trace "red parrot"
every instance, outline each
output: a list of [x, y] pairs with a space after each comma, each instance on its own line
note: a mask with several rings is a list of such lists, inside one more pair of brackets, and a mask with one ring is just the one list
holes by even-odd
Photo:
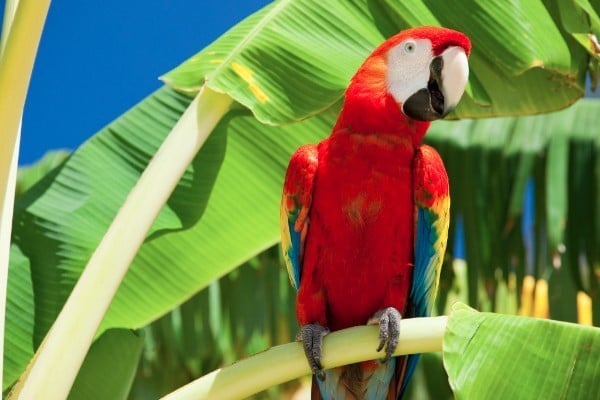
[[[300, 327], [297, 339], [302, 342], [313, 376], [313, 399], [395, 399], [401, 397], [416, 365], [418, 356], [391, 357], [396, 348], [401, 318], [429, 316], [436, 293], [447, 239], [450, 200], [447, 174], [438, 153], [432, 148], [421, 143], [431, 121], [445, 116], [458, 104], [468, 80], [468, 57], [471, 45], [468, 37], [457, 31], [436, 27], [421, 27], [403, 31], [384, 42], [365, 60], [349, 83], [341, 112], [330, 136], [316, 145], [308, 144], [301, 147], [292, 155], [285, 178], [281, 208], [282, 250], [292, 285], [297, 289], [297, 317]], [[324, 371], [321, 364], [322, 340], [326, 333], [366, 323], [379, 325], [379, 351], [386, 349], [383, 361], [369, 361]]]

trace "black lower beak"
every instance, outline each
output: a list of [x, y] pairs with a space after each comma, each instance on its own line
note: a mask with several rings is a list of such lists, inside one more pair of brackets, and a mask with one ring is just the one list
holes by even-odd
[[403, 105], [403, 112], [411, 118], [426, 121], [432, 121], [444, 117], [444, 96], [440, 88], [441, 82], [441, 73], [443, 66], [443, 59], [440, 57], [435, 57], [430, 65], [430, 76], [427, 87], [419, 90], [408, 98]]

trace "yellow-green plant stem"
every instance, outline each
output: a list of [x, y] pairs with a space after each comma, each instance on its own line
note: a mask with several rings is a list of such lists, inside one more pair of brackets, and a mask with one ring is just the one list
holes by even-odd
[[3, 18], [2, 31], [0, 38], [0, 58], [8, 38], [8, 34], [10, 31], [16, 10], [19, 0], [6, 0], [5, 3]]
[[[277, 346], [215, 371], [196, 380], [163, 397], [162, 400], [187, 400], [216, 399], [225, 400], [242, 399], [278, 384], [309, 374], [310, 370], [301, 345], [297, 342], [284, 345]], [[324, 338], [322, 363], [325, 368], [331, 368], [352, 363], [380, 358], [383, 353], [374, 351], [379, 343], [377, 326], [360, 326], [329, 334]], [[402, 321], [399, 344], [394, 354], [397, 355], [441, 351], [443, 338], [447, 322], [447, 317], [406, 319]]]
[[16, 7], [13, 20], [8, 33], [4, 32], [5, 40], [0, 59], [0, 193], [4, 194], [7, 188], [9, 172], [23, 108], [35, 57], [50, 1], [46, 0], [21, 0]]
[[233, 101], [229, 96], [215, 92], [205, 87], [191, 103], [153, 158], [130, 193], [86, 267], [58, 317], [35, 356], [32, 363], [24, 375], [24, 380], [12, 397], [22, 399], [34, 399], [57, 400], [66, 398], [74, 380], [105, 313], [133, 259], [152, 224], [191, 161]]
[[18, 164], [18, 155], [21, 119], [34, 61], [49, 6], [51, 0], [7, 0], [5, 4], [2, 33], [0, 40], [0, 378], [3, 374], [4, 345], [4, 326], [10, 243], [16, 179]]

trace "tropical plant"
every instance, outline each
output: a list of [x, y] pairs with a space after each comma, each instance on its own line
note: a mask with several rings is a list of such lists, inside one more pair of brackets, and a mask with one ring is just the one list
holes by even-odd
[[[19, 6], [16, 1], [7, 0], [5, 4], [5, 10], [0, 37], [0, 144], [0, 212], [0, 322], [0, 338], [5, 338], [5, 301], [7, 294], [7, 285], [11, 229], [17, 172], [17, 163], [20, 133], [20, 121], [35, 56], [47, 10], [49, 5], [49, 1], [42, 1], [35, 3], [31, 1], [24, 1]], [[0, 340], [0, 371], [3, 371], [4, 351], [4, 340]], [[25, 300], [26, 305], [31, 301]]]
[[[233, 300], [226, 280], [217, 284], [213, 281], [278, 242], [278, 195], [289, 155], [301, 143], [318, 141], [330, 131], [349, 77], [368, 52], [384, 38], [410, 25], [439, 24], [459, 29], [473, 38], [471, 83], [455, 117], [487, 117], [547, 112], [567, 107], [583, 95], [587, 71], [596, 80], [600, 69], [591, 34], [600, 34], [598, 6], [583, 0], [571, 4], [561, 1], [511, 3], [465, 2], [333, 1], [325, 3], [306, 1], [277, 1], [243, 21], [210, 46], [163, 77], [168, 86], [160, 89], [92, 138], [17, 199], [13, 225], [6, 316], [4, 391], [22, 376], [13, 396], [64, 398], [75, 381], [70, 397], [84, 397], [90, 387], [103, 387], [111, 398], [125, 397], [131, 384], [143, 342], [137, 331], [208, 286], [206, 290], [146, 331], [146, 343], [154, 343], [156, 329], [177, 327], [180, 352], [195, 348], [199, 358], [185, 356], [186, 380], [244, 352], [253, 352], [293, 336], [288, 309], [275, 307], [273, 299], [284, 298], [283, 306], [291, 305], [293, 294], [285, 286], [272, 255], [253, 268], [269, 277], [264, 300], [269, 311]], [[530, 170], [534, 172], [539, 230], [534, 248], [541, 276], [548, 254], [564, 259], [560, 271], [577, 276], [573, 288], [584, 290], [597, 302], [595, 268], [574, 268], [582, 253], [590, 265], [598, 265], [597, 238], [580, 230], [583, 205], [594, 211], [597, 181], [595, 158], [597, 142], [582, 115], [577, 118], [581, 131], [562, 130], [556, 135], [534, 119], [439, 123], [430, 137], [446, 158], [453, 186], [454, 212], [463, 216], [467, 242], [469, 300], [475, 305], [497, 309], [499, 292], [518, 293], [525, 265], [518, 231], [521, 199]], [[573, 145], [575, 156], [566, 158], [565, 149], [581, 140], [580, 134], [595, 143], [592, 152]], [[247, 325], [238, 323], [245, 313], [258, 310], [266, 316]], [[558, 187], [541, 184], [558, 172], [563, 179]], [[576, 224], [565, 229], [553, 224], [566, 216]], [[123, 369], [106, 376], [117, 356]], [[93, 339], [97, 338], [82, 368], [81, 363]], [[471, 133], [479, 123], [489, 134]], [[582, 190], [592, 191], [583, 201], [577, 195]], [[510, 242], [494, 241], [500, 231]], [[598, 341], [596, 329], [584, 334]], [[597, 106], [584, 103], [572, 112]], [[214, 352], [206, 343], [218, 345], [222, 352]], [[561, 253], [563, 238], [570, 253]], [[568, 128], [568, 116], [557, 117]], [[445, 290], [442, 301], [455, 293]], [[231, 304], [249, 306], [235, 311]], [[497, 162], [507, 163], [506, 169], [497, 168]], [[480, 294], [478, 283], [483, 281], [485, 290]], [[565, 181], [571, 172], [577, 180]], [[112, 385], [101, 384], [110, 377]]]
[[[536, 224], [559, 224], [549, 219], [572, 221], [573, 207], [580, 207], [579, 198], [583, 188], [576, 185], [561, 185], [551, 192], [544, 188], [547, 184], [558, 185], [555, 178], [563, 174], [552, 173], [551, 177], [535, 172], [558, 168], [566, 169], [565, 180], [587, 170], [595, 171], [597, 158], [578, 156], [582, 149], [597, 148], [596, 126], [600, 123], [600, 101], [583, 100], [568, 109], [555, 113], [536, 116], [441, 122], [434, 124], [427, 140], [441, 151], [452, 181], [453, 215], [476, 219], [477, 224], [464, 222], [462, 229], [466, 238], [466, 252], [460, 244], [450, 248], [438, 298], [438, 314], [449, 315], [455, 301], [468, 302], [484, 310], [507, 314], [520, 314], [576, 322], [586, 310], [577, 308], [577, 299], [588, 296], [577, 292], [584, 290], [591, 295], [597, 311], [597, 294], [591, 286], [582, 286], [577, 282], [592, 282], [591, 270], [571, 262], [571, 243], [557, 256], [548, 243], [548, 236], [526, 233], [536, 217]], [[294, 295], [278, 257], [278, 249], [272, 248], [209, 287], [211, 291], [218, 291], [219, 297], [211, 297], [215, 304], [208, 303], [208, 293], [202, 292], [193, 301], [194, 307], [187, 303], [175, 313], [200, 313], [206, 320], [201, 324], [195, 323], [198, 317], [182, 317], [198, 330], [191, 336], [173, 322], [177, 317], [169, 315], [151, 328], [155, 333], [151, 335], [169, 356], [184, 365], [200, 360], [212, 364], [203, 371], [212, 370], [235, 359], [255, 353], [257, 349], [288, 342], [295, 332]], [[452, 391], [442, 383], [447, 380], [440, 355], [432, 354], [424, 358], [413, 384], [416, 398], [449, 398]], [[165, 394], [181, 385], [155, 378], [168, 373], [161, 367], [165, 363], [152, 359], [155, 368], [146, 369], [146, 376], [137, 376], [142, 381], [159, 381], [165, 385], [156, 392]], [[513, 353], [505, 359], [505, 369], [524, 376], [532, 366], [526, 363], [527, 355], [516, 364]], [[224, 315], [227, 326], [237, 326], [244, 334], [235, 334], [221, 327], [215, 329], [208, 321], [208, 315]], [[535, 342], [545, 351], [555, 352], [559, 344], [549, 344], [545, 334], [536, 339], [527, 333], [530, 349], [537, 349]], [[565, 135], [564, 158], [551, 155], [550, 144], [555, 137]], [[187, 335], [198, 339], [212, 349], [199, 356], [196, 343], [181, 344]], [[480, 248], [494, 249], [483, 254], [495, 254], [499, 258], [479, 260], [480, 255], [469, 250], [473, 242]], [[562, 216], [550, 213], [565, 199], [577, 199], [564, 206]], [[550, 288], [549, 296], [527, 287], [527, 282]], [[525, 196], [540, 206], [536, 214], [524, 200]], [[285, 328], [274, 334], [270, 328], [284, 320]], [[490, 388], [497, 377], [491, 376], [480, 386]], [[563, 224], [565, 239], [576, 228]], [[567, 365], [575, 350], [561, 353]], [[528, 332], [532, 323], [513, 321]], [[501, 348], [492, 358], [498, 362], [506, 348]], [[481, 265], [473, 271], [461, 259], [466, 253], [468, 265]], [[552, 257], [560, 257], [560, 265], [552, 265]], [[489, 334], [481, 343], [489, 343], [495, 335]], [[207, 386], [198, 386], [199, 393], [206, 393]], [[543, 325], [537, 328], [544, 332], [549, 328]], [[261, 338], [260, 346], [255, 346], [257, 337]], [[177, 339], [169, 344], [165, 337]], [[155, 351], [143, 355], [153, 357]], [[209, 392], [213, 397], [221, 393]], [[565, 339], [555, 336], [557, 342]], [[535, 249], [548, 251], [535, 253]]]

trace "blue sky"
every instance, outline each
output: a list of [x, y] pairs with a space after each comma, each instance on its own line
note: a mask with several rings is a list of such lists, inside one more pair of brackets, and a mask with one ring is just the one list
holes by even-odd
[[[101, 1], [58, 0], [52, 1], [35, 64], [24, 113], [19, 165], [31, 164], [43, 156], [48, 150], [62, 148], [73, 150], [89, 137], [161, 85], [157, 78], [210, 43], [233, 25], [271, 1], [265, 0], [225, 0], [213, 1], [191, 0], [107, 0]], [[4, 1], [0, 0], [0, 8], [4, 10]]]

